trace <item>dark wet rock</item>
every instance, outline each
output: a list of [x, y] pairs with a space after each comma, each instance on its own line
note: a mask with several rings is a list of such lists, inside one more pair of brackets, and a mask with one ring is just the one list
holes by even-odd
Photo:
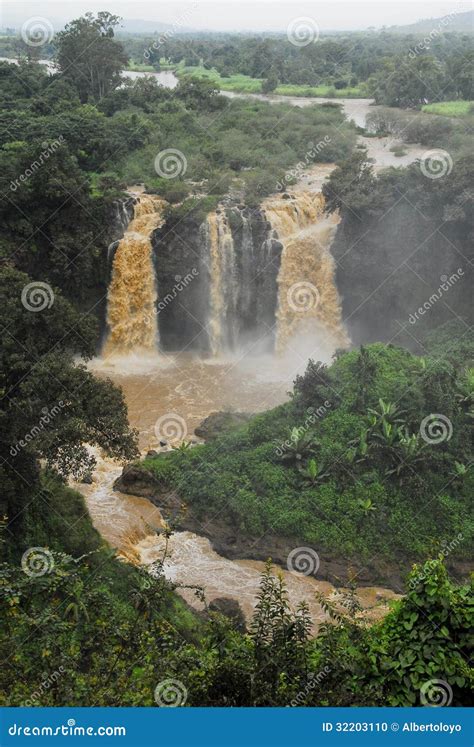
[[247, 413], [237, 412], [220, 411], [212, 413], [201, 422], [195, 429], [195, 435], [207, 441], [212, 441], [220, 435], [234, 428], [242, 426], [249, 421], [251, 415]]
[[[185, 348], [205, 354], [210, 350], [210, 341], [206, 327], [210, 312], [211, 267], [209, 242], [205, 213], [191, 210], [186, 216], [177, 219], [170, 215], [166, 223], [154, 233], [152, 239], [158, 288], [158, 301], [157, 306], [161, 345], [163, 349], [173, 351]], [[261, 340], [262, 349], [272, 350], [274, 345], [274, 324], [278, 293], [277, 280], [281, 256], [282, 244], [272, 239], [273, 231], [263, 212], [244, 206], [240, 203], [218, 208], [221, 214], [225, 212], [232, 233], [235, 255], [235, 277], [237, 290], [225, 314], [223, 336], [230, 350], [238, 349], [241, 343], [250, 337]], [[181, 276], [182, 281], [177, 284], [176, 275]]]
[[[176, 531], [188, 531], [208, 538], [213, 549], [220, 555], [232, 560], [245, 559], [265, 561], [269, 559], [286, 569], [288, 556], [293, 549], [309, 545], [300, 538], [279, 536], [268, 532], [264, 535], [253, 536], [243, 533], [228, 520], [219, 516], [208, 519], [194, 509], [192, 505], [186, 505], [175, 491], [165, 491], [157, 482], [153, 475], [138, 465], [130, 465], [124, 469], [122, 476], [114, 482], [114, 488], [122, 492], [149, 498], [160, 510], [167, 521], [171, 521]], [[357, 585], [362, 586], [382, 585], [399, 593], [404, 586], [404, 578], [410, 569], [410, 563], [399, 561], [388, 563], [375, 559], [364, 565], [355, 559], [331, 556], [315, 547], [321, 563], [315, 578], [328, 581], [337, 586], [345, 586], [357, 573]]]
[[159, 445], [162, 447], [164, 447], [168, 446], [168, 441], [164, 439], [163, 439], [159, 441]]
[[81, 481], [82, 483], [87, 484], [92, 484], [93, 482], [92, 474], [90, 473], [88, 473], [84, 475]]
[[210, 611], [219, 613], [230, 619], [235, 629], [242, 633], [246, 633], [246, 620], [240, 604], [234, 599], [226, 597], [218, 597], [210, 602], [209, 607]]
[[146, 457], [144, 458], [153, 458], [159, 456], [159, 453], [155, 450], [150, 450], [146, 453]]

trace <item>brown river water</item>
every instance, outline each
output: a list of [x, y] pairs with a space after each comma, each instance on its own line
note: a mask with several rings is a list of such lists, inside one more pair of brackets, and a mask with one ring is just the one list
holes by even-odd
[[[185, 353], [171, 355], [149, 351], [123, 355], [106, 348], [107, 355], [92, 362], [91, 367], [97, 375], [109, 377], [124, 390], [131, 425], [138, 429], [142, 453], [159, 446], [155, 428], [158, 419], [165, 417], [176, 423], [176, 441], [192, 438], [196, 426], [212, 411], [225, 410], [256, 412], [266, 410], [286, 400], [296, 373], [303, 371], [310, 354], [328, 362], [334, 349], [333, 340], [341, 341], [343, 330], [339, 328], [337, 299], [335, 295], [332, 328], [329, 339], [312, 341], [310, 349], [292, 345], [290, 355], [259, 355], [257, 349], [243, 351], [239, 356], [204, 359]], [[120, 466], [97, 455], [98, 461], [92, 484], [76, 486], [84, 495], [94, 524], [103, 537], [128, 561], [148, 565], [163, 557], [164, 540], [153, 531], [165, 525], [160, 512], [148, 499], [123, 494], [113, 490], [113, 483], [122, 471]], [[188, 532], [177, 532], [172, 535], [164, 568], [165, 576], [179, 584], [204, 587], [207, 602], [217, 597], [231, 597], [239, 602], [247, 618], [252, 615], [264, 562], [249, 560], [230, 560], [217, 554], [207, 538]], [[338, 591], [328, 582], [285, 570], [281, 569], [288, 587], [290, 604], [294, 608], [304, 599], [309, 605], [315, 628], [327, 618], [315, 597], [315, 591], [323, 592], [328, 598], [337, 599]], [[300, 264], [300, 254], [304, 249], [308, 227], [299, 226], [300, 234], [292, 232], [292, 214], [284, 215], [276, 197], [267, 199], [265, 208], [272, 223], [282, 223], [279, 233], [287, 234], [288, 277], [293, 281], [292, 258]], [[424, 151], [420, 146], [405, 145], [406, 156], [397, 159], [389, 149], [396, 143], [392, 138], [359, 138], [367, 148], [377, 170], [393, 165], [404, 166], [420, 157]], [[392, 590], [375, 587], [359, 587], [357, 594], [368, 621], [378, 619], [388, 611], [387, 600], [399, 598]], [[306, 201], [308, 192], [319, 192], [322, 183], [334, 166], [322, 163], [308, 170], [294, 189], [298, 200]], [[339, 100], [347, 116], [362, 126], [371, 104], [370, 100]], [[256, 96], [271, 101], [282, 100], [297, 106], [307, 106], [324, 100], [266, 96]], [[178, 591], [190, 604], [201, 610], [202, 605], [192, 590], [182, 588]], [[323, 248], [328, 245], [333, 226], [323, 224], [318, 242]], [[292, 322], [287, 309], [281, 307], [279, 325], [290, 329]], [[332, 280], [330, 261], [320, 254], [326, 263], [328, 282]], [[169, 74], [165, 84], [175, 83]]]
[[[140, 432], [140, 447], [144, 452], [159, 445], [154, 429], [157, 419], [173, 412], [181, 417], [186, 431], [178, 435], [188, 438], [192, 436], [195, 427], [213, 410], [232, 409], [256, 412], [267, 409], [286, 400], [291, 381], [284, 363], [279, 367], [270, 356], [253, 359], [251, 364], [245, 359], [212, 360], [206, 361], [191, 355], [181, 354], [177, 356], [160, 356], [96, 359], [91, 365], [97, 375], [110, 377], [123, 388], [129, 410], [129, 420]], [[105, 539], [127, 560], [147, 565], [163, 557], [164, 540], [152, 530], [164, 526], [160, 511], [148, 499], [123, 494], [113, 490], [113, 483], [121, 472], [121, 466], [98, 457], [98, 465], [91, 485], [82, 484], [77, 486], [85, 497], [94, 525]], [[164, 565], [165, 576], [178, 584], [203, 586], [208, 602], [217, 597], [229, 597], [238, 600], [248, 620], [255, 604], [263, 562], [251, 560], [230, 560], [217, 554], [208, 539], [189, 532], [177, 532], [172, 535], [169, 545], [169, 556]], [[327, 618], [313, 594], [316, 590], [335, 600], [337, 596], [334, 586], [326, 581], [281, 569], [288, 587], [290, 604], [294, 608], [304, 599], [309, 605], [315, 628]], [[368, 620], [377, 619], [387, 612], [386, 600], [398, 598], [392, 590], [375, 587], [360, 587], [357, 593]], [[203, 607], [192, 589], [179, 589], [179, 593], [197, 610]]]

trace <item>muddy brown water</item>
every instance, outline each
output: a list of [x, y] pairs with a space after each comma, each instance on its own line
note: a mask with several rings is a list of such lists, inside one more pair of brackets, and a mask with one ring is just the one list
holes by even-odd
[[[144, 452], [159, 445], [155, 425], [165, 414], [178, 415], [185, 424], [186, 433], [176, 434], [185, 438], [191, 437], [195, 428], [210, 411], [229, 408], [257, 412], [283, 402], [290, 387], [287, 371], [271, 365], [270, 355], [250, 364], [245, 360], [231, 359], [206, 362], [191, 355], [181, 354], [175, 357], [154, 355], [93, 360], [92, 367], [97, 375], [110, 377], [123, 388], [129, 411], [130, 422], [140, 432], [140, 446]], [[165, 540], [153, 530], [164, 527], [163, 518], [158, 508], [145, 498], [127, 495], [113, 490], [113, 483], [122, 471], [119, 465], [98, 455], [98, 464], [91, 485], [78, 485], [85, 498], [93, 523], [103, 537], [128, 561], [148, 565], [163, 558]], [[248, 620], [254, 608], [264, 562], [246, 559], [230, 560], [217, 554], [208, 539], [188, 531], [173, 533], [169, 545], [169, 555], [164, 564], [165, 576], [178, 584], [203, 587], [208, 602], [217, 597], [229, 597], [238, 601]], [[331, 583], [290, 571], [283, 567], [282, 572], [288, 587], [290, 604], [294, 610], [301, 601], [308, 602], [315, 629], [326, 617], [314, 594], [317, 590], [335, 601], [339, 595]], [[387, 612], [387, 600], [399, 598], [392, 590], [376, 587], [361, 587], [357, 593], [367, 620], [377, 619]], [[178, 592], [197, 610], [203, 607], [193, 589], [180, 588]]]

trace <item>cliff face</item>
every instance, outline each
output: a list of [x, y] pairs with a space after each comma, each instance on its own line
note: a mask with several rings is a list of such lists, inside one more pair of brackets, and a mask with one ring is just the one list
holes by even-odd
[[[323, 359], [329, 359], [336, 348], [346, 346], [348, 341], [341, 319], [340, 303], [334, 277], [334, 265], [330, 250], [339, 218], [337, 214], [325, 215], [322, 193], [302, 189], [269, 198], [254, 210], [228, 197], [208, 212], [202, 205], [170, 207], [156, 195], [139, 194], [133, 203], [117, 205], [116, 231], [125, 235], [109, 251], [108, 315], [109, 331], [127, 352], [141, 348], [169, 351], [194, 351], [215, 356], [249, 351], [252, 355], [270, 352], [287, 353], [294, 341]], [[134, 218], [127, 223], [131, 209]]]
[[232, 352], [251, 340], [260, 340], [263, 349], [273, 348], [273, 331], [277, 298], [277, 277], [279, 268], [282, 244], [270, 236], [270, 225], [261, 211], [242, 207], [225, 208], [221, 206], [207, 216], [204, 222], [197, 222], [192, 213], [173, 226], [166, 224], [154, 233], [153, 242], [158, 292], [158, 314], [161, 346], [165, 350], [197, 350], [214, 354]]
[[439, 215], [426, 211], [426, 216], [404, 199], [386, 214], [364, 215], [361, 221], [347, 214], [338, 227], [331, 251], [337, 265], [336, 283], [342, 298], [343, 316], [353, 343], [357, 345], [377, 341], [391, 342], [423, 354], [423, 341], [428, 332], [455, 317], [453, 309], [468, 322], [472, 319], [471, 291], [473, 276], [472, 268], [467, 259], [471, 254], [466, 223], [455, 221], [443, 224], [442, 230], [437, 230]]

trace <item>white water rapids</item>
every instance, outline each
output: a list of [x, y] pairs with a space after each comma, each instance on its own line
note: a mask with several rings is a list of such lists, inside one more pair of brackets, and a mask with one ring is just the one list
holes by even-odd
[[[131, 425], [139, 430], [141, 447], [144, 452], [158, 446], [154, 427], [157, 419], [167, 413], [178, 413], [184, 419], [186, 431], [182, 438], [191, 436], [196, 426], [212, 411], [233, 409], [254, 412], [265, 410], [285, 401], [296, 372], [305, 368], [306, 360], [301, 359], [300, 366], [288, 368], [284, 359], [278, 361], [272, 356], [255, 356], [251, 359], [238, 355], [205, 361], [191, 355], [181, 354], [172, 356], [150, 352], [146, 355], [111, 356], [93, 362], [92, 367], [98, 375], [108, 376], [123, 388], [128, 407]], [[148, 499], [121, 494], [113, 490], [113, 484], [122, 469], [108, 461], [100, 459], [91, 485], [82, 484], [77, 486], [84, 495], [94, 524], [106, 540], [130, 561], [149, 564], [163, 556], [163, 539], [153, 531], [163, 525], [161, 513]], [[170, 554], [164, 566], [166, 576], [176, 583], [203, 586], [208, 601], [218, 597], [230, 597], [237, 600], [248, 618], [254, 608], [263, 562], [249, 560], [229, 560], [218, 555], [206, 538], [190, 532], [178, 532], [172, 535], [169, 546]], [[308, 601], [315, 626], [326, 618], [314, 595], [315, 590], [334, 596], [336, 591], [330, 583], [283, 570], [293, 608], [302, 600]], [[367, 146], [377, 169], [392, 165], [403, 166], [421, 155], [418, 146], [403, 145], [407, 155], [397, 159], [389, 149], [394, 143], [394, 139], [361, 137], [360, 141]], [[358, 596], [370, 619], [376, 619], [387, 611], [384, 601], [398, 596], [390, 590], [373, 587], [360, 587]], [[319, 191], [333, 165], [318, 165], [302, 176], [300, 186], [307, 190]], [[343, 105], [346, 115], [360, 125], [364, 123], [371, 100], [337, 100]], [[256, 95], [270, 101], [281, 100], [299, 106], [322, 103], [322, 99], [307, 99]], [[192, 591], [183, 589], [179, 592], [191, 604], [199, 608], [203, 606]], [[168, 87], [173, 82], [167, 72]], [[239, 95], [222, 92], [228, 97]]]

